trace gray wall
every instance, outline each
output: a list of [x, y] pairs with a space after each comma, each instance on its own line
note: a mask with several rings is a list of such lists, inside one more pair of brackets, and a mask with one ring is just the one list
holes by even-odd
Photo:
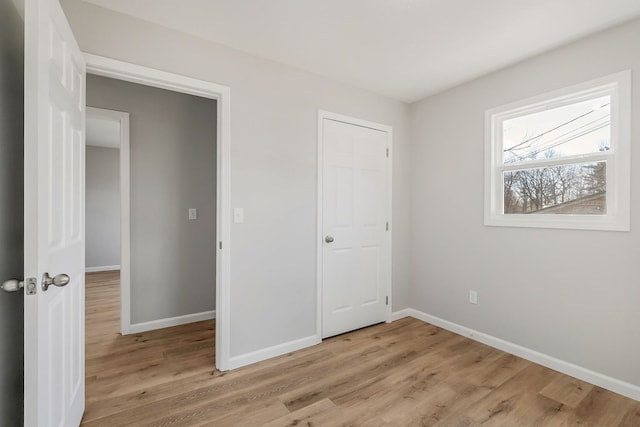
[[86, 146], [86, 258], [86, 267], [100, 267], [120, 265], [120, 169], [119, 165], [120, 157], [120, 149], [114, 148]]
[[406, 308], [408, 303], [409, 263], [409, 149], [406, 135], [408, 107], [404, 104], [309, 73], [251, 56], [229, 48], [117, 13], [77, 0], [62, 0], [63, 6], [83, 51], [231, 86], [231, 206], [245, 208], [245, 223], [231, 225], [231, 357], [316, 335], [316, 220], [317, 196], [317, 112], [319, 108], [393, 126], [393, 310]]
[[[131, 230], [131, 324], [215, 310], [216, 146], [216, 102], [212, 100], [111, 79], [87, 75], [87, 106], [130, 112], [130, 184]], [[188, 208], [197, 208], [198, 220], [188, 221]]]
[[[4, 0], [0, 2], [0, 204], [0, 282], [12, 278], [22, 278], [23, 272], [23, 109], [23, 69], [24, 55], [23, 38], [24, 24], [12, 1]], [[18, 426], [22, 424], [23, 416], [23, 292], [10, 294], [0, 291], [0, 426]]]
[[[640, 120], [640, 21], [636, 20], [505, 69], [425, 100], [411, 107], [413, 153], [412, 160], [414, 239], [412, 243], [413, 263], [412, 306], [422, 311], [636, 385], [640, 385], [640, 337], [638, 333], [640, 322], [640, 287], [638, 263], [640, 259], [640, 172]], [[626, 69], [633, 69], [632, 119], [632, 169], [631, 232], [616, 232], [488, 227], [483, 226], [483, 183], [484, 113], [486, 109]], [[468, 289], [478, 290], [478, 305], [468, 304]]]

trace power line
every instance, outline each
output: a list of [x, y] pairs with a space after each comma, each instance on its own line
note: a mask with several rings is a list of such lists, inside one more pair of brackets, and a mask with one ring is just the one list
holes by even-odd
[[531, 141], [536, 140], [543, 136], [580, 119], [588, 115], [593, 113], [598, 110], [607, 106], [610, 105], [610, 102], [600, 106], [572, 119], [557, 126], [551, 129], [529, 138], [514, 146], [508, 149], [502, 150], [505, 152], [512, 151], [516, 148], [525, 144]]
[[[610, 121], [602, 124], [595, 126], [579, 134], [566, 139], [567, 140], [561, 141], [556, 143], [542, 148], [538, 150], [530, 152], [527, 156], [535, 156], [540, 153], [549, 149], [551, 149], [581, 137], [588, 134], [592, 133], [598, 130], [606, 127], [610, 125]], [[514, 163], [516, 160], [508, 160], [504, 163]], [[525, 158], [525, 156], [517, 156], [521, 159]]]
[[[541, 146], [530, 152], [519, 155], [512, 151], [511, 154], [517, 156], [519, 161], [528, 158], [526, 157], [534, 156], [549, 149], [554, 148], [565, 143], [572, 141], [580, 137], [596, 131], [610, 125], [610, 119], [607, 117], [603, 117], [589, 122], [583, 125], [556, 137], [551, 139]], [[578, 134], [574, 134], [578, 131], [587, 128], [585, 132]], [[506, 163], [512, 163], [517, 160], [511, 159], [504, 162]], [[567, 139], [560, 139], [568, 135], [572, 135]], [[595, 126], [588, 128], [587, 127], [595, 124]], [[519, 150], [525, 149], [524, 147]]]
[[[591, 121], [583, 125], [576, 128], [570, 130], [549, 140], [544, 144], [552, 144], [559, 139], [571, 134], [582, 129], [592, 125], [598, 122], [606, 121], [606, 124], [610, 124], [610, 117], [601, 117]], [[544, 151], [544, 145], [535, 149], [537, 151]], [[523, 150], [529, 147], [524, 147], [517, 150]]]
[[566, 139], [566, 140], [558, 142], [554, 144], [550, 145], [543, 150], [541, 149], [535, 153], [538, 154], [543, 151], [549, 149], [554, 148], [558, 146], [574, 140], [583, 136], [594, 132], [598, 130], [609, 126], [611, 122], [608, 122], [595, 126], [581, 133]]

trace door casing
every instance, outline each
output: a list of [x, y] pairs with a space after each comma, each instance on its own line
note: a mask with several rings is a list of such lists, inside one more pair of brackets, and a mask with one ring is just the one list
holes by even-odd
[[118, 122], [120, 126], [119, 157], [120, 223], [120, 328], [122, 336], [130, 333], [130, 200], [129, 196], [130, 190], [130, 152], [129, 129], [129, 113], [125, 112], [86, 106], [87, 116], [102, 117]]
[[217, 215], [216, 232], [217, 236], [216, 269], [216, 323], [215, 366], [222, 372], [230, 369], [230, 277], [230, 231], [231, 225], [230, 190], [230, 87], [162, 71], [100, 56], [84, 53], [87, 66], [87, 73], [197, 96], [216, 100], [218, 104], [217, 113]]
[[388, 156], [389, 160], [386, 175], [387, 197], [385, 203], [386, 218], [389, 224], [389, 231], [385, 233], [384, 252], [384, 258], [383, 262], [388, 263], [387, 275], [384, 279], [385, 283], [385, 288], [389, 297], [386, 312], [386, 323], [392, 322], [392, 233], [393, 229], [392, 222], [392, 142], [392, 127], [390, 126], [356, 118], [323, 110], [318, 110], [318, 135], [317, 150], [318, 163], [317, 170], [318, 174], [317, 183], [317, 225], [316, 242], [317, 258], [316, 269], [317, 275], [316, 280], [317, 298], [316, 313], [317, 339], [322, 340], [323, 286], [323, 175], [324, 166], [323, 151], [323, 142], [324, 138], [323, 127], [323, 121], [327, 119], [386, 132], [387, 138]]

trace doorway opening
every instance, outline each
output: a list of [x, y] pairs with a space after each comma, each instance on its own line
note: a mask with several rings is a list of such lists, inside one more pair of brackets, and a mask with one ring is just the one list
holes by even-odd
[[[178, 183], [197, 174], [188, 162], [181, 165], [167, 165], [161, 157], [179, 156], [182, 151], [193, 151], [193, 144], [189, 144], [193, 137], [186, 128], [178, 137], [184, 144], [176, 147], [158, 147], [145, 156], [132, 151], [131, 171], [138, 171], [134, 160], [146, 157], [149, 173], [130, 177], [131, 203], [138, 200], [133, 192], [140, 191], [139, 185], [147, 177], [152, 178], [154, 171], [163, 170], [174, 177], [163, 182], [156, 182], [148, 188], [150, 210], [140, 218], [140, 212], [133, 212], [137, 208], [131, 205], [131, 218], [137, 217], [137, 223], [128, 225], [134, 242], [134, 233], [145, 227], [157, 226], [158, 218], [166, 214], [179, 217], [186, 229], [176, 233], [166, 228], [149, 239], [146, 251], [134, 246], [129, 248], [131, 256], [140, 259], [151, 258], [163, 247], [169, 246], [172, 257], [155, 258], [156, 265], [164, 267], [166, 262], [175, 262], [178, 266], [197, 257], [200, 252], [211, 252], [198, 264], [207, 264], [214, 267], [206, 277], [169, 277], [170, 286], [164, 288], [165, 295], [160, 295], [153, 265], [136, 273], [129, 264], [131, 278], [152, 285], [135, 296], [131, 295], [128, 311], [123, 298], [123, 311], [131, 315], [128, 333], [133, 333], [183, 324], [215, 317], [215, 365], [220, 370], [227, 370], [229, 355], [228, 301], [229, 257], [224, 250], [228, 248], [230, 231], [229, 192], [229, 88], [215, 84], [92, 55], [86, 54], [88, 79], [109, 78], [124, 84], [135, 84], [151, 90], [163, 89], [176, 95], [194, 95], [202, 101], [213, 102], [214, 108], [204, 120], [213, 123], [215, 139], [212, 148], [213, 158], [196, 152], [191, 154], [195, 161], [207, 160], [215, 166], [212, 170], [213, 178], [201, 177], [200, 182], [211, 190], [212, 204], [199, 206], [188, 194], [196, 184], [187, 185], [175, 200], [165, 200], [161, 203], [155, 203]], [[185, 310], [182, 296], [196, 292], [188, 287], [196, 282], [206, 282], [212, 285], [205, 295], [195, 295], [195, 304], [216, 302], [211, 306], [198, 306], [194, 313], [183, 316], [177, 310], [174, 315], [155, 317], [151, 312], [155, 308]], [[205, 224], [210, 217], [211, 230], [202, 232], [195, 231], [195, 235], [209, 235], [211, 241], [201, 251], [188, 247], [180, 249], [182, 241], [193, 237], [194, 224]], [[121, 266], [123, 280], [128, 262], [123, 251]], [[151, 105], [162, 110], [166, 105], [162, 102], [156, 102]], [[134, 115], [130, 110], [132, 134], [134, 126]], [[172, 268], [158, 268], [168, 274], [172, 274]], [[120, 110], [127, 109], [108, 107]]]
[[[211, 369], [214, 361], [216, 249], [216, 119], [217, 101], [131, 82], [88, 74], [86, 78], [87, 131], [86, 166], [86, 263], [88, 271], [85, 290], [86, 324], [86, 410], [89, 415], [103, 407], [104, 389], [113, 386], [114, 363], [117, 359], [117, 377], [121, 388], [132, 390], [152, 380], [164, 384], [189, 369], [206, 368]], [[119, 233], [122, 237], [123, 256], [119, 257]], [[118, 216], [123, 217], [125, 225], [120, 233]], [[119, 197], [119, 181], [125, 197]], [[111, 394], [119, 396], [120, 389]]]
[[99, 280], [117, 281], [118, 285], [117, 294], [120, 308], [119, 313], [120, 332], [124, 335], [129, 333], [130, 319], [129, 288], [130, 281], [129, 258], [130, 241], [129, 228], [129, 113], [87, 106], [86, 115], [85, 188], [85, 233], [86, 237], [85, 260], [85, 271]]

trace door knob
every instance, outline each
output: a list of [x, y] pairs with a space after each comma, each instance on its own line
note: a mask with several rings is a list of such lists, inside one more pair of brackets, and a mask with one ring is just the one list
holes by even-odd
[[24, 282], [17, 279], [11, 279], [4, 282], [0, 286], [0, 288], [6, 292], [15, 292], [23, 288], [24, 286]]
[[30, 277], [22, 281], [15, 279], [11, 279], [6, 281], [0, 285], [0, 289], [4, 290], [6, 292], [16, 292], [21, 289], [26, 287], [25, 295], [35, 295], [37, 288], [37, 282], [35, 278]]
[[42, 279], [42, 287], [43, 291], [48, 291], [49, 286], [53, 285], [58, 287], [62, 287], [68, 284], [70, 280], [69, 276], [66, 274], [59, 274], [52, 278], [50, 277], [48, 273], [44, 273]]
[[326, 243], [331, 243], [335, 240], [334, 239], [331, 235], [327, 235], [324, 240], [325, 240]]

